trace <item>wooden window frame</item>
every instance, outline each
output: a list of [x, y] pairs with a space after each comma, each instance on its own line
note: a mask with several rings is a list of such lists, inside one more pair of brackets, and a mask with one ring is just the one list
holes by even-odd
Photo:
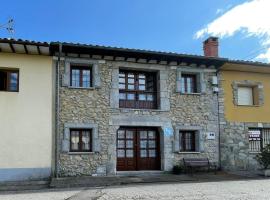
[[[181, 143], [180, 142], [181, 146], [180, 152], [196, 152], [196, 134], [199, 134], [195, 131], [190, 130], [184, 131], [186, 130], [182, 130], [178, 133], [180, 134], [181, 132], [181, 138], [179, 138]], [[188, 134], [192, 134], [192, 137], [190, 142], [191, 146], [191, 149], [186, 149], [186, 135]]]
[[[181, 74], [181, 79], [183, 79], [184, 79], [184, 92], [182, 89], [182, 85], [181, 87], [181, 93], [186, 94], [192, 93], [196, 93], [198, 92], [197, 83], [197, 76], [199, 75], [193, 74], [192, 74], [185, 73]], [[194, 89], [190, 91], [192, 92], [188, 92], [187, 79], [187, 78], [191, 78], [192, 82], [191, 89]], [[182, 80], [181, 80], [181, 84], [182, 84]]]
[[[93, 84], [93, 83], [92, 67], [91, 66], [87, 66], [75, 65], [71, 65], [70, 68], [70, 87], [88, 88], [91, 88]], [[79, 74], [80, 78], [79, 82], [79, 86], [73, 86], [72, 83], [72, 71], [75, 70], [79, 70]], [[89, 87], [84, 87], [83, 84], [83, 71], [85, 70], [90, 71], [90, 83]]]
[[[73, 128], [75, 129], [70, 129], [70, 144], [69, 151], [72, 152], [92, 152], [92, 133], [93, 135], [92, 131], [93, 133], [92, 129], [77, 129]], [[83, 150], [82, 145], [82, 132], [85, 131], [89, 131], [90, 136], [89, 134], [90, 139], [89, 144], [89, 150]], [[72, 131], [79, 131], [79, 144], [78, 142], [79, 147], [78, 150], [73, 150], [72, 147], [72, 141], [71, 143], [72, 137]]]
[[[19, 70], [17, 69], [0, 69], [0, 72], [3, 72], [7, 74], [6, 76], [5, 85], [5, 89], [1, 90], [0, 91], [1, 92], [19, 92]], [[11, 90], [10, 87], [10, 74], [12, 73], [16, 73], [17, 75], [17, 89], [15, 90]]]
[[[121, 89], [119, 86], [119, 95], [121, 94], [125, 94], [125, 100], [121, 100], [119, 96], [119, 107], [122, 108], [146, 109], [157, 109], [157, 84], [156, 73], [154, 72], [134, 71], [132, 70], [120, 70], [119, 73], [119, 77], [121, 73], [125, 74], [125, 89]], [[150, 76], [154, 77], [153, 78], [153, 91], [147, 91], [147, 77], [149, 77]], [[130, 73], [134, 74], [134, 84], [129, 84], [128, 81], [128, 74]], [[140, 94], [145, 96], [146, 94], [146, 99], [149, 97], [147, 95], [152, 95], [153, 100], [139, 100]], [[138, 81], [143, 79], [139, 77], [142, 73], [143, 74], [145, 75], [144, 84], [143, 84], [138, 83], [140, 82]], [[134, 100], [128, 100], [127, 95], [130, 94], [134, 94]], [[144, 85], [145, 89], [140, 91], [139, 87], [140, 85]], [[134, 89], [128, 89], [128, 85], [134, 85]], [[132, 105], [133, 103], [133, 106], [129, 105], [128, 101], [129, 103], [130, 101]]]

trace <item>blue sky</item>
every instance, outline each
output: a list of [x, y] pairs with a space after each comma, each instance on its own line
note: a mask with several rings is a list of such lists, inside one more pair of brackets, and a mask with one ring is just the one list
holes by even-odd
[[[12, 37], [40, 41], [61, 41], [105, 45], [122, 47], [146, 49], [202, 55], [202, 41], [210, 35], [215, 35], [220, 37], [220, 56], [235, 59], [251, 59], [261, 53], [261, 48], [265, 47], [263, 43], [261, 35], [251, 34], [247, 31], [243, 31], [245, 27], [234, 31], [232, 35], [224, 34], [219, 28], [220, 26], [230, 28], [228, 24], [231, 24], [232, 18], [215, 26], [215, 21], [229, 14], [236, 7], [253, 1], [247, 0], [158, 0], [57, 0], [48, 0], [44, 1], [38, 0], [27, 1], [15, 0], [2, 0], [0, 10], [0, 24], [6, 22], [10, 16], [15, 19], [15, 33]], [[0, 29], [0, 37], [11, 37], [6, 31]], [[262, 61], [268, 61], [264, 57]], [[255, 1], [264, 1], [262, 0], [252, 0]], [[236, 25], [240, 26], [242, 22]], [[202, 30], [201, 34], [197, 33]]]

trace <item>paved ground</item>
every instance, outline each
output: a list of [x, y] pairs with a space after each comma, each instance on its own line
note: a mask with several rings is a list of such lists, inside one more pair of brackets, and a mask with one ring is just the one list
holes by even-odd
[[212, 182], [194, 183], [152, 184], [131, 185], [125, 186], [101, 188], [89, 189], [85, 188], [64, 190], [44, 190], [31, 192], [31, 191], [16, 193], [12, 192], [0, 194], [0, 200], [26, 200], [30, 199], [47, 200], [62, 200], [66, 199], [71, 200], [88, 200], [92, 199], [105, 200], [111, 200], [115, 199], [120, 200], [124, 199], [141, 200], [145, 199], [158, 200], [180, 199], [191, 200], [200, 200], [211, 199], [215, 200], [219, 199], [234, 200], [270, 200], [270, 179], [266, 179], [262, 180], [254, 180], [234, 181]]

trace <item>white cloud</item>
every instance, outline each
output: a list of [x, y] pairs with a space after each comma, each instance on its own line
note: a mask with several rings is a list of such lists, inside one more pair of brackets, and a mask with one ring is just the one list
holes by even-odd
[[269, 12], [270, 4], [270, 0], [252, 0], [239, 5], [232, 8], [207, 25], [206, 27], [200, 30], [195, 34], [195, 38], [201, 38], [207, 35], [211, 35], [221, 37], [221, 38], [226, 37], [231, 37], [236, 33], [240, 31], [248, 37], [252, 36], [259, 37], [262, 48], [267, 47], [264, 52], [257, 56], [257, 59], [264, 59], [270, 61], [270, 10]]

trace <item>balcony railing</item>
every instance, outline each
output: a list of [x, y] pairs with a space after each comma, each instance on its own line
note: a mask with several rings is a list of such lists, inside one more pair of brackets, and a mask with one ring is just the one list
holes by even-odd
[[121, 90], [119, 92], [119, 107], [121, 108], [125, 108], [144, 109], [157, 109], [157, 92], [145, 91], [135, 91], [127, 90], [129, 91]]

